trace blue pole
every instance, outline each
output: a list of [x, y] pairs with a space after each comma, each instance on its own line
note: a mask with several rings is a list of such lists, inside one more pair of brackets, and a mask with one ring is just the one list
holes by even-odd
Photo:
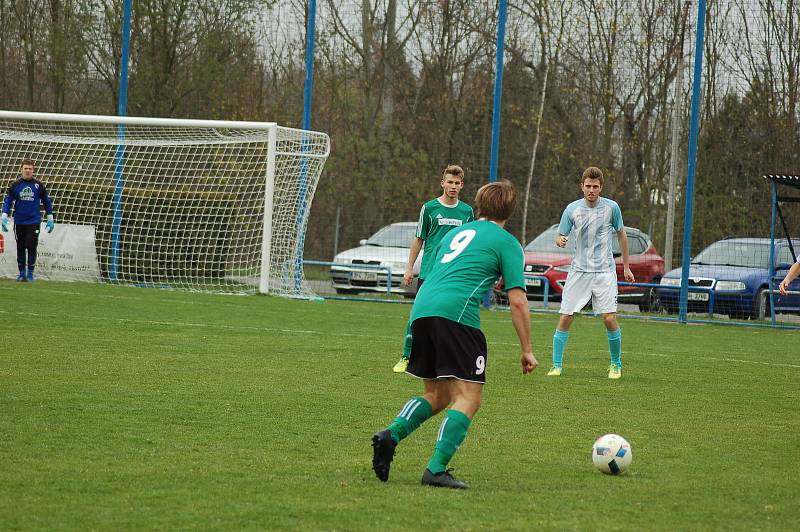
[[690, 133], [688, 151], [688, 167], [684, 216], [681, 285], [679, 307], [679, 322], [687, 324], [688, 298], [688, 280], [690, 264], [695, 178], [700, 107], [702, 72], [702, 63], [704, 44], [704, 26], [706, 7], [706, 0], [699, 0], [698, 5], [697, 34], [696, 41], [691, 112]]
[[[111, 262], [109, 272], [109, 276], [112, 281], [118, 281], [120, 232], [122, 217], [122, 198], [124, 179], [123, 174], [125, 149], [122, 141], [125, 136], [125, 126], [121, 124], [117, 128], [117, 137], [120, 142], [117, 146], [115, 156], [115, 186], [113, 198], [113, 216], [111, 232]], [[127, 112], [128, 71], [129, 59], [129, 45], [131, 25], [132, 0], [124, 0], [123, 13], [122, 41], [119, 96], [118, 101], [118, 116], [126, 116]]]
[[[299, 180], [299, 191], [296, 220], [297, 243], [296, 248], [296, 260], [294, 274], [294, 284], [295, 292], [300, 292], [303, 276], [304, 244], [305, 232], [304, 228], [305, 214], [307, 208], [306, 201], [306, 193], [308, 166], [308, 157], [302, 156]], [[304, 101], [302, 129], [309, 130], [311, 126], [312, 95], [316, 17], [316, 0], [310, 0], [308, 6], [308, 15], [306, 41], [306, 72], [304, 84]], [[308, 151], [308, 137], [304, 134], [301, 150], [303, 154]]]
[[[498, 23], [496, 47], [496, 67], [493, 100], [493, 105], [490, 160], [489, 175], [489, 182], [495, 182], [497, 179], [497, 170], [498, 164], [502, 97], [503, 83], [504, 51], [504, 45], [507, 5], [506, 0], [499, 0], [498, 13]], [[491, 287], [484, 296], [483, 301], [483, 306], [488, 308], [490, 305], [492, 290]]]
[[308, 130], [311, 125], [311, 112], [313, 83], [314, 51], [315, 43], [316, 9], [316, 0], [310, 0], [308, 8], [309, 11], [308, 16], [306, 42], [306, 70], [304, 84], [304, 103], [302, 128]]
[[501, 105], [503, 85], [504, 45], [504, 41], [506, 21], [506, 0], [499, 0], [498, 28], [497, 32], [496, 53], [496, 73], [494, 88], [490, 160], [489, 181], [493, 182], [497, 180], [497, 174], [500, 131], [501, 111]]

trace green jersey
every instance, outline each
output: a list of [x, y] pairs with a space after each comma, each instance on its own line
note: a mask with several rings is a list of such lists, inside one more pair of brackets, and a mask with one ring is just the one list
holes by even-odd
[[456, 228], [475, 219], [472, 207], [459, 200], [455, 205], [449, 206], [442, 203], [438, 197], [427, 202], [422, 206], [415, 236], [424, 241], [423, 254], [420, 270], [419, 279], [425, 280], [433, 262], [436, 248], [447, 233]]
[[491, 221], [479, 220], [464, 225], [444, 236], [435, 254], [435, 261], [425, 282], [417, 294], [411, 313], [411, 321], [424, 317], [439, 316], [475, 328], [480, 328], [479, 304], [486, 293], [502, 275], [506, 289], [525, 288], [523, 251], [518, 241], [507, 231]]

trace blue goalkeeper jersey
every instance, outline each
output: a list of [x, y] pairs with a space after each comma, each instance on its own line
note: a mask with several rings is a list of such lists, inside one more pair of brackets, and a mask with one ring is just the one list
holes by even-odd
[[26, 180], [20, 177], [11, 183], [6, 192], [2, 207], [2, 213], [11, 214], [11, 208], [13, 203], [13, 216], [15, 224], [28, 224], [39, 225], [42, 220], [40, 208], [42, 203], [48, 216], [53, 213], [53, 207], [44, 184], [36, 179]]

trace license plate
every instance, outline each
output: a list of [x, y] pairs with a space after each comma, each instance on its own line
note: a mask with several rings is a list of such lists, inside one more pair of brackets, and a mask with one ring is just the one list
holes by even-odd
[[351, 279], [357, 281], [377, 281], [377, 272], [361, 272], [357, 271], [351, 273]]
[[538, 287], [542, 286], [542, 280], [540, 279], [534, 279], [526, 278], [525, 281], [525, 285], [528, 287]]
[[708, 301], [709, 299], [709, 294], [704, 292], [690, 292], [688, 293], [688, 297], [687, 299], [691, 301]]

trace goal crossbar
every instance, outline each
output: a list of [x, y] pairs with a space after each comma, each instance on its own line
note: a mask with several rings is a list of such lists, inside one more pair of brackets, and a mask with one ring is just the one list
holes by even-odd
[[0, 119], [9, 120], [32, 121], [44, 121], [105, 124], [151, 126], [162, 126], [196, 128], [247, 129], [269, 129], [276, 126], [276, 122], [259, 122], [189, 119], [142, 117], [103, 115], [68, 114], [36, 112], [8, 111], [0, 110]]

